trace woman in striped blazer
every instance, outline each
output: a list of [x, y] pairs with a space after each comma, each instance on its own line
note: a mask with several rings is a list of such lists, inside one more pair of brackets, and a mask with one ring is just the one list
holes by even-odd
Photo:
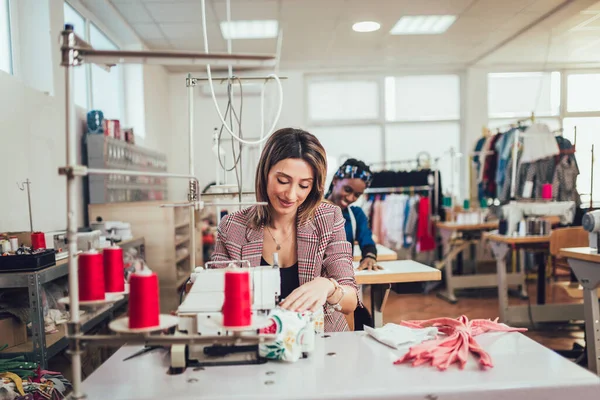
[[343, 314], [351, 314], [357, 307], [358, 297], [352, 262], [352, 248], [346, 237], [341, 209], [335, 205], [322, 201], [327, 170], [325, 150], [315, 136], [300, 129], [286, 128], [274, 133], [267, 141], [261, 155], [256, 173], [256, 196], [258, 202], [268, 202], [267, 206], [254, 206], [223, 217], [219, 227], [212, 261], [246, 260], [253, 266], [273, 264], [274, 253], [278, 254], [281, 279], [281, 307], [296, 311], [317, 310], [321, 307], [325, 307], [325, 332], [349, 330]]

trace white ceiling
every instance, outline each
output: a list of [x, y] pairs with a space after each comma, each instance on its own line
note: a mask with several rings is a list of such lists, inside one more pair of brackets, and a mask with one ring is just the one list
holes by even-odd
[[[315, 68], [344, 69], [418, 67], [439, 68], [458, 68], [476, 64], [481, 65], [567, 63], [600, 63], [600, 5], [593, 0], [231, 0], [232, 19], [278, 19], [283, 32], [281, 69], [310, 69]], [[164, 49], [204, 51], [203, 43], [200, 0], [106, 0], [112, 3], [150, 49]], [[426, 14], [447, 14], [458, 15], [457, 21], [443, 35], [393, 36], [387, 33], [402, 15], [421, 15]], [[226, 44], [220, 33], [219, 22], [226, 19], [226, 0], [206, 0], [209, 43], [210, 52], [226, 52]], [[277, 39], [262, 40], [233, 40], [233, 52], [248, 53], [276, 53]], [[382, 25], [380, 31], [369, 33], [352, 32], [351, 24], [362, 20], [376, 20]]]

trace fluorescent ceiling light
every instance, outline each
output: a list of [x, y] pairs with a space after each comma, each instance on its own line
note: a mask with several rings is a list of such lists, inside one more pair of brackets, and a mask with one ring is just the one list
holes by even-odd
[[224, 21], [220, 23], [222, 35], [225, 40], [232, 39], [254, 39], [275, 38], [278, 34], [278, 20], [241, 20], [239, 21], [232, 21], [230, 22]]
[[453, 24], [456, 19], [456, 16], [450, 15], [423, 15], [419, 16], [404, 16], [400, 18], [391, 30], [389, 34], [396, 35], [411, 35], [434, 34], [439, 34], [443, 33]]
[[353, 24], [352, 28], [354, 31], [363, 33], [366, 32], [371, 32], [376, 31], [380, 29], [380, 24], [376, 22], [372, 21], [361, 21], [363, 22], [358, 22], [354, 24]]

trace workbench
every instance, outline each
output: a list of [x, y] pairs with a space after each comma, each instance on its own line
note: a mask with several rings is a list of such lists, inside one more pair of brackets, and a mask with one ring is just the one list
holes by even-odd
[[[446, 284], [446, 291], [437, 292], [437, 296], [455, 305], [457, 301], [455, 294], [455, 289], [468, 288], [484, 288], [497, 286], [497, 280], [495, 274], [454, 275], [452, 270], [453, 262], [457, 257], [463, 253], [465, 249], [480, 241], [484, 232], [498, 228], [498, 221], [494, 221], [476, 224], [458, 224], [454, 222], [438, 222], [436, 225], [440, 233], [443, 245], [443, 258], [442, 262]], [[509, 278], [512, 282], [516, 282], [520, 283], [525, 281], [524, 274], [521, 273], [517, 274], [512, 274]], [[459, 240], [453, 240], [456, 235], [460, 236]]]
[[586, 329], [586, 340], [588, 364], [588, 368], [600, 376], [600, 308], [597, 289], [600, 285], [600, 256], [597, 249], [586, 247], [584, 248], [565, 248], [560, 250], [560, 256], [567, 258], [570, 266], [578, 279], [584, 290], [584, 309]]
[[472, 355], [463, 371], [455, 365], [442, 372], [428, 366], [413, 367], [409, 364], [392, 365], [405, 351], [394, 350], [376, 341], [363, 332], [328, 333], [328, 338], [317, 337], [315, 351], [307, 358], [294, 363], [274, 362], [258, 365], [211, 367], [201, 369], [187, 368], [181, 375], [168, 375], [169, 355], [167, 351], [154, 351], [124, 362], [124, 358], [139, 350], [139, 346], [124, 346], [85, 380], [82, 386], [88, 400], [102, 399], [121, 400], [181, 399], [226, 400], [274, 399], [281, 400], [338, 400], [342, 399], [387, 400], [478, 400], [542, 400], [566, 398], [581, 400], [597, 400], [600, 392], [600, 379], [595, 375], [519, 333], [487, 333], [476, 337], [476, 341], [490, 354], [495, 368], [481, 371]]
[[[377, 262], [384, 261], [390, 261], [397, 260], [398, 256], [395, 251], [380, 244], [376, 244], [377, 252]], [[353, 256], [354, 261], [361, 261], [362, 257], [361, 251], [359, 246], [355, 244], [354, 249], [354, 258]]]
[[[492, 233], [486, 235], [497, 263], [497, 273], [499, 308], [499, 319], [506, 324], [529, 325], [536, 322], [560, 322], [584, 319], [582, 304], [545, 304], [546, 292], [546, 259], [549, 248], [550, 236], [509, 236]], [[510, 274], [507, 274], [506, 257], [509, 251], [526, 251], [541, 252], [543, 256], [538, 265], [537, 304], [514, 306], [509, 306], [508, 297], [508, 285], [517, 284], [525, 288], [524, 280], [515, 281], [510, 279]], [[522, 262], [520, 274], [524, 274], [524, 266]]]
[[[383, 326], [383, 311], [393, 283], [423, 282], [428, 281], [437, 281], [441, 280], [441, 274], [439, 270], [425, 265], [412, 260], [398, 260], [392, 261], [377, 262], [384, 270], [364, 270], [355, 272], [355, 277], [357, 285], [370, 285], [371, 289], [371, 313], [375, 327], [379, 327]], [[354, 262], [355, 269], [359, 266], [359, 262]]]

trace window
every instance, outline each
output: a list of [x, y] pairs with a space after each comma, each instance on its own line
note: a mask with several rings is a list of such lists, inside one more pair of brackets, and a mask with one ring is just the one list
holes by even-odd
[[[108, 71], [96, 65], [92, 65], [91, 71], [92, 91], [92, 108], [103, 111], [105, 119], [118, 119], [123, 121], [123, 101], [122, 66], [117, 66], [113, 67]], [[117, 50], [118, 48], [113, 42], [92, 23], [90, 26], [90, 43], [96, 50]]]
[[385, 108], [387, 121], [420, 121], [443, 120], [460, 120], [460, 81], [458, 75], [437, 75], [433, 76], [385, 77]]
[[563, 136], [568, 139], [573, 143], [575, 139], [574, 128], [577, 127], [576, 148], [576, 158], [578, 165], [580, 174], [577, 179], [577, 188], [584, 206], [588, 207], [592, 190], [591, 183], [592, 153], [591, 155], [592, 145], [594, 145], [595, 161], [594, 165], [593, 200], [597, 201], [600, 200], [600, 173], [598, 173], [598, 163], [600, 151], [600, 121], [600, 117], [592, 117], [588, 118], [564, 118], [564, 131]]
[[377, 81], [359, 80], [349, 81], [338, 81], [310, 82], [308, 89], [308, 114], [309, 120], [313, 122], [328, 121], [373, 120], [379, 118], [379, 87]]
[[569, 74], [567, 80], [567, 112], [589, 112], [600, 111], [600, 98], [598, 94], [600, 91], [600, 74]]
[[537, 117], [560, 116], [560, 72], [527, 72], [525, 73], [488, 73], [488, 113], [490, 118], [520, 118], [529, 116], [533, 112]]
[[0, 70], [12, 74], [13, 72], [12, 58], [11, 37], [10, 12], [10, 8], [9, 0], [0, 0]]
[[[88, 74], [86, 65], [81, 66], [74, 67], [75, 91], [75, 101], [76, 105], [88, 109], [88, 82], [87, 78]], [[86, 31], [86, 21], [82, 15], [80, 14], [67, 3], [65, 1], [64, 6], [64, 23], [73, 25], [76, 35], [85, 40], [87, 38]]]

